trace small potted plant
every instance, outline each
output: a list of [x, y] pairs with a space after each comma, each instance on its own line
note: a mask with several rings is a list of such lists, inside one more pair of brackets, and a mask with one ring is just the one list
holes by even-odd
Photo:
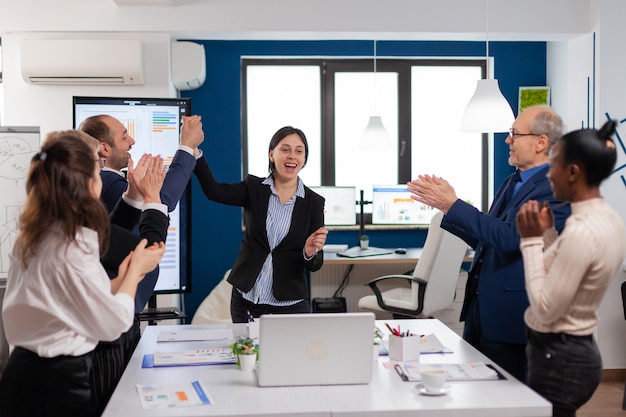
[[254, 369], [256, 362], [258, 358], [258, 344], [254, 343], [253, 339], [247, 337], [245, 338], [241, 338], [236, 340], [230, 347], [234, 355], [237, 355], [237, 364], [242, 370], [247, 371]]
[[377, 362], [379, 354], [380, 354], [380, 346], [383, 338], [383, 334], [381, 330], [377, 327], [376, 326], [374, 330], [373, 349], [373, 358], [375, 362]]
[[360, 245], [361, 249], [367, 249], [369, 245], [369, 237], [365, 234], [360, 237]]

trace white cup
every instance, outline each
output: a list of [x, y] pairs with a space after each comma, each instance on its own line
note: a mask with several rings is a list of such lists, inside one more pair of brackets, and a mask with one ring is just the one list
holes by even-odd
[[421, 380], [424, 387], [427, 391], [434, 392], [440, 392], [444, 385], [447, 379], [447, 373], [445, 370], [431, 369], [420, 372], [421, 376]]

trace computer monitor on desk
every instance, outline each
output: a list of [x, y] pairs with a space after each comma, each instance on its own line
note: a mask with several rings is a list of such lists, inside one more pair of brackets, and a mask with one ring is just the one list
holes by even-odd
[[356, 224], [356, 188], [348, 186], [343, 187], [335, 186], [313, 186], [309, 188], [325, 198], [324, 217], [325, 226], [340, 226], [345, 225], [350, 226]]
[[376, 185], [373, 187], [372, 210], [372, 224], [389, 225], [411, 225], [430, 224], [432, 218], [437, 210], [416, 201], [411, 198], [411, 194], [408, 190], [406, 185]]

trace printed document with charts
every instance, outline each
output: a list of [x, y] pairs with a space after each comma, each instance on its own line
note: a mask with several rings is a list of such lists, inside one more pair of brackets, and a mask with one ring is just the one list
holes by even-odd
[[495, 380], [500, 379], [500, 375], [493, 367], [482, 362], [465, 363], [449, 364], [445, 363], [441, 364], [424, 364], [405, 362], [400, 370], [396, 368], [399, 373], [403, 371], [404, 375], [408, 381], [421, 381], [420, 371], [431, 370], [445, 370], [448, 376], [448, 380]]
[[208, 405], [213, 403], [207, 394], [205, 389], [200, 381], [195, 381], [190, 383], [182, 383], [158, 385], [137, 385], [138, 394], [139, 394], [143, 409], [154, 409], [201, 405]]

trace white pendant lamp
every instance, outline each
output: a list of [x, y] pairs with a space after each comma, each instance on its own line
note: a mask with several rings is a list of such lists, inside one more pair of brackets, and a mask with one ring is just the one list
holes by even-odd
[[[476, 91], [468, 103], [462, 118], [461, 131], [466, 132], [493, 133], [504, 132], [508, 132], [514, 120], [513, 112], [510, 105], [500, 90], [497, 79], [487, 79], [478, 80]], [[486, 76], [489, 77], [489, 49], [488, 26], [488, 0], [487, 2], [487, 25], [486, 48], [486, 59], [487, 67]]]
[[389, 148], [391, 145], [391, 139], [386, 129], [383, 124], [381, 116], [377, 115], [376, 102], [376, 72], [377, 74], [376, 60], [377, 56], [376, 51], [376, 39], [374, 42], [374, 111], [375, 115], [370, 116], [369, 120], [360, 138], [360, 143], [363, 148], [374, 149]]
[[463, 115], [461, 130], [464, 132], [476, 132], [485, 133], [508, 132], [514, 120], [514, 116], [511, 107], [499, 89], [498, 80], [494, 79], [482, 79], [477, 82], [476, 91], [468, 103]]

